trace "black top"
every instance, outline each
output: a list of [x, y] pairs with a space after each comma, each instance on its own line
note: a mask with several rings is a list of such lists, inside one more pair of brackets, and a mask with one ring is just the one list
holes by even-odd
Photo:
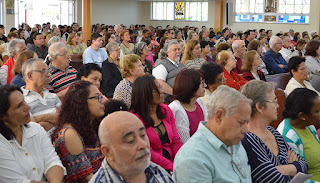
[[[170, 141], [164, 125], [162, 121], [161, 122], [159, 125], [155, 126], [153, 126], [154, 129], [158, 135], [162, 144], [162, 145], [166, 143], [168, 143], [169, 145]], [[170, 154], [167, 150], [163, 148], [163, 154], [162, 152], [163, 157], [164, 157], [169, 160], [171, 160], [171, 158]]]
[[115, 88], [119, 83], [122, 79], [122, 76], [116, 64], [109, 62], [107, 58], [102, 64], [102, 76], [101, 87], [101, 91], [103, 94], [104, 95], [108, 97], [113, 95]]

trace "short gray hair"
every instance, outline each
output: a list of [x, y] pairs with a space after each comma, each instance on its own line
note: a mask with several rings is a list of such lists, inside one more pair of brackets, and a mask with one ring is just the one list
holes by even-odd
[[109, 54], [115, 50], [115, 48], [119, 48], [119, 47], [118, 43], [114, 42], [111, 42], [106, 45], [106, 49], [108, 53]]
[[115, 25], [114, 30], [117, 31], [117, 29], [121, 28], [123, 27], [119, 24], [117, 25]]
[[256, 106], [257, 103], [259, 103], [261, 107], [265, 107], [266, 106], [267, 94], [271, 92], [274, 92], [275, 88], [275, 83], [261, 81], [259, 80], [252, 80], [250, 81], [241, 87], [240, 92], [249, 99], [253, 100], [252, 101], [251, 107], [252, 111], [251, 116], [252, 117], [257, 113]]
[[22, 75], [24, 80], [26, 80], [26, 75], [27, 73], [32, 71], [33, 70], [37, 68], [35, 68], [35, 64], [38, 60], [39, 61], [45, 62], [40, 58], [31, 58], [27, 60], [23, 63], [22, 68]]
[[233, 88], [223, 85], [221, 85], [213, 92], [210, 101], [208, 108], [208, 119], [210, 119], [214, 117], [215, 111], [219, 109], [223, 109], [226, 113], [226, 117], [229, 117], [232, 112], [239, 108], [239, 102], [242, 101], [247, 102], [250, 106], [252, 101], [246, 97], [238, 91]]
[[8, 50], [11, 57], [12, 56], [18, 52], [20, 51], [20, 49], [17, 45], [21, 44], [25, 45], [25, 41], [20, 39], [15, 39], [11, 40], [8, 46]]
[[66, 49], [67, 51], [67, 47], [65, 43], [61, 42], [58, 42], [54, 43], [50, 46], [48, 51], [49, 53], [50, 59], [54, 59], [52, 58], [60, 54], [61, 49]]
[[164, 46], [162, 50], [160, 55], [160, 59], [162, 60], [167, 58], [167, 54], [171, 46], [175, 44], [179, 45], [179, 44], [175, 39], [173, 40], [168, 40], [166, 44]]
[[278, 39], [282, 39], [280, 37], [276, 36], [272, 36], [270, 39], [269, 44], [271, 49], [272, 48], [273, 48], [275, 44], [276, 44]]
[[238, 43], [242, 41], [243, 43], [243, 40], [235, 40], [232, 44], [232, 49], [234, 53], [235, 51], [236, 50], [234, 49], [239, 48], [239, 44]]
[[134, 46], [133, 53], [139, 55], [137, 56], [141, 56], [142, 52], [143, 52], [143, 48], [148, 45], [144, 42], [139, 42], [141, 43], [138, 43]]
[[54, 36], [51, 38], [50, 39], [48, 42], [48, 47], [49, 47], [54, 43], [62, 41], [60, 40], [62, 39], [58, 36]]
[[82, 31], [78, 31], [77, 34], [79, 37], [83, 34], [84, 34]]

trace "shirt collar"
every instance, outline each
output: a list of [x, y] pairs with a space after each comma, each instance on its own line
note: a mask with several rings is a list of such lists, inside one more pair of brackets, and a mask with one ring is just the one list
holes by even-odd
[[274, 50], [270, 49], [270, 51], [271, 51], [273, 55], [277, 57], [277, 56], [282, 55], [280, 53], [276, 53]]
[[[23, 95], [26, 96], [31, 95], [33, 93], [39, 94], [38, 93], [32, 90], [25, 89], [26, 86], [22, 86], [24, 87], [21, 87], [22, 92], [23, 90]], [[44, 97], [47, 91], [48, 93], [48, 90], [44, 88], [42, 91], [43, 91], [43, 95]]]
[[178, 64], [174, 61], [170, 59], [168, 57], [166, 58], [176, 66], [178, 67]]

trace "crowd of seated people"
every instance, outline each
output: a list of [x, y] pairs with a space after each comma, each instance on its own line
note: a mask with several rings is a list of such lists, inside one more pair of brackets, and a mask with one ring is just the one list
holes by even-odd
[[[320, 160], [316, 154], [320, 143], [316, 128], [320, 125], [319, 109], [320, 47], [319, 37], [316, 32], [301, 34], [291, 29], [287, 32], [280, 32], [274, 36], [271, 30], [260, 29], [241, 31], [236, 33], [226, 26], [219, 32], [214, 32], [212, 28], [188, 26], [181, 28], [175, 26], [157, 27], [141, 25], [134, 26], [97, 24], [93, 25], [90, 40], [86, 42], [82, 28], [75, 22], [71, 26], [53, 25], [49, 23], [32, 27], [24, 23], [19, 29], [11, 29], [7, 38], [2, 30], [4, 26], [0, 24], [0, 98], [0, 182], [34, 182], [38, 181], [57, 182], [214, 182], [277, 182], [290, 182], [299, 172], [313, 175], [306, 182], [320, 182]], [[279, 105], [275, 92], [275, 85], [268, 82], [268, 75], [281, 74], [290, 73], [291, 78], [285, 87], [286, 100], [283, 114], [285, 118], [277, 129], [270, 127], [270, 123], [277, 119], [277, 112]], [[83, 61], [79, 67], [74, 66], [72, 58], [78, 58]]]

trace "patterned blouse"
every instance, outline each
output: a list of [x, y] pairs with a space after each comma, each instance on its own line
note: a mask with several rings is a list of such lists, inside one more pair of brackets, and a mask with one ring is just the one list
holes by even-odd
[[132, 86], [132, 83], [128, 80], [127, 79], [123, 79], [116, 87], [114, 93], [113, 99], [121, 100], [127, 104], [125, 105], [127, 105], [129, 109], [131, 105]]
[[81, 45], [77, 44], [75, 48], [73, 45], [71, 45], [67, 44], [67, 48], [70, 55], [74, 55], [77, 54], [82, 55], [84, 51], [83, 47]]
[[94, 148], [88, 147], [85, 146], [83, 139], [77, 131], [77, 133], [81, 140], [84, 147], [84, 151], [77, 155], [72, 155], [67, 149], [65, 141], [65, 133], [68, 128], [73, 128], [71, 127], [63, 127], [58, 133], [58, 137], [53, 143], [57, 153], [59, 156], [64, 166], [67, 170], [67, 174], [65, 177], [64, 182], [67, 183], [72, 182], [76, 182], [79, 180], [84, 178], [90, 174], [93, 173], [93, 174], [98, 171], [100, 167], [104, 157], [100, 150], [100, 143], [97, 142], [96, 146]]

